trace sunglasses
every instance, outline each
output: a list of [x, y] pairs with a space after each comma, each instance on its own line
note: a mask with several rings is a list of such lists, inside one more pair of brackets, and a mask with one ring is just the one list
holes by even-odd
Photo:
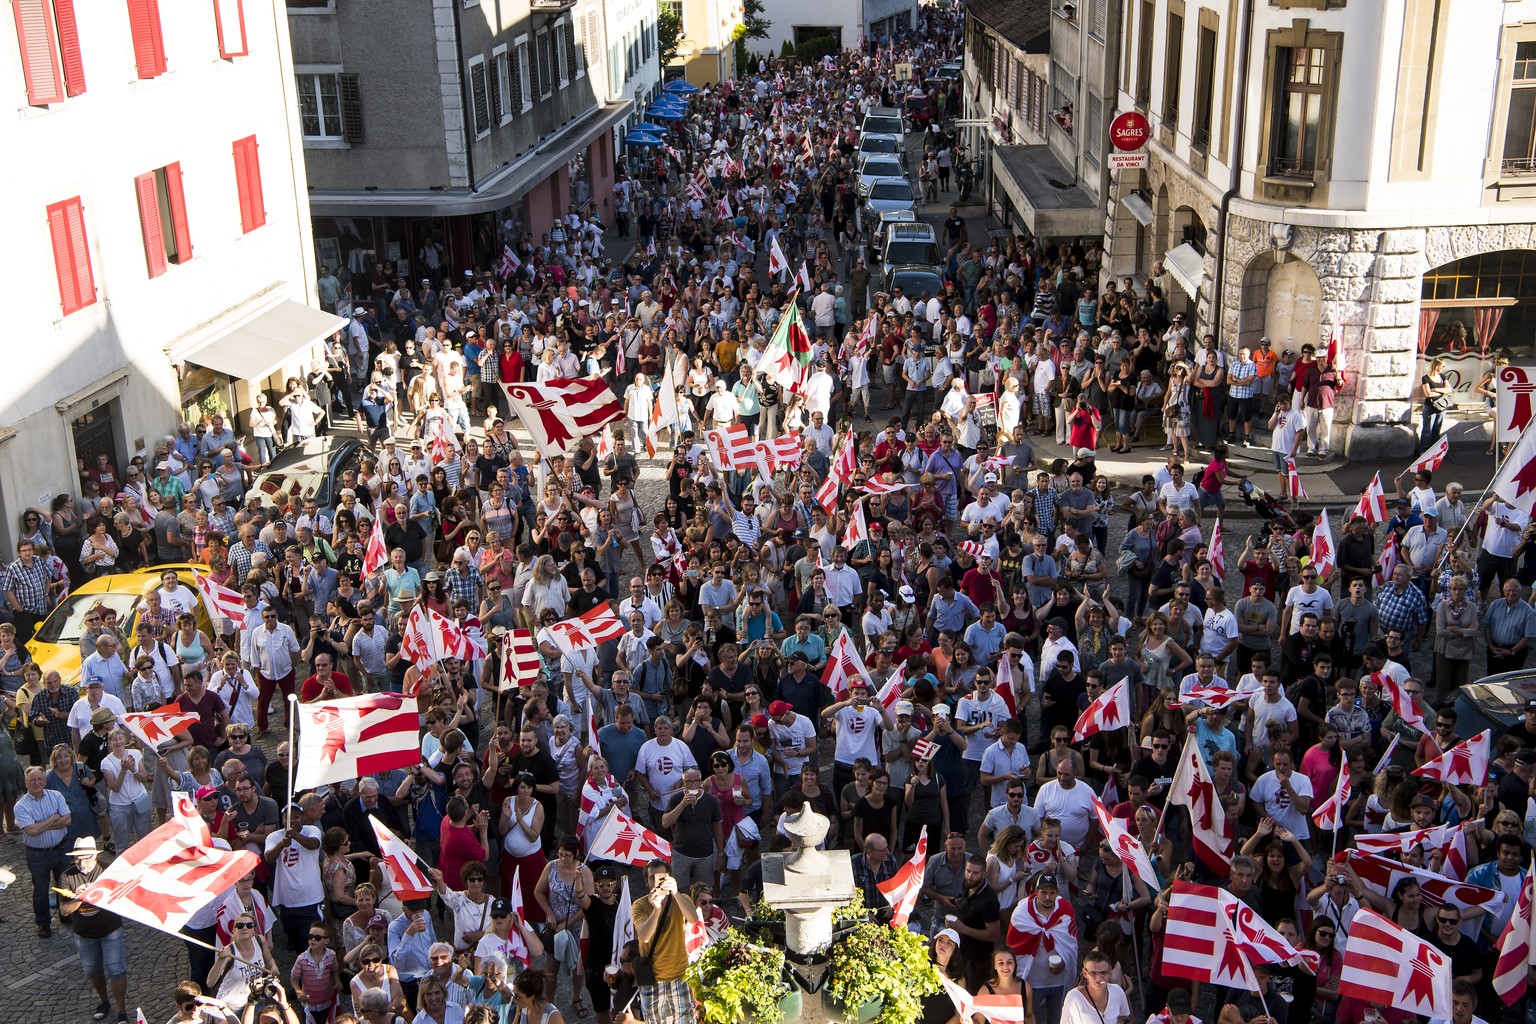
[[254, 923], [238, 922], [233, 926], [237, 929], [244, 930], [253, 930], [257, 927]]

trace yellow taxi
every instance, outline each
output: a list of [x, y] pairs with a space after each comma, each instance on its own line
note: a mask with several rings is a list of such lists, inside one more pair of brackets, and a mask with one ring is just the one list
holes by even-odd
[[162, 575], [168, 570], [175, 572], [182, 587], [191, 588], [196, 599], [195, 610], [199, 629], [210, 635], [210, 622], [205, 603], [196, 589], [194, 572], [208, 573], [208, 567], [200, 564], [178, 563], [150, 567], [136, 572], [102, 576], [92, 579], [65, 597], [44, 620], [26, 646], [32, 658], [44, 671], [57, 670], [66, 684], [77, 684], [82, 659], [79, 640], [85, 631], [84, 619], [87, 613], [98, 606], [116, 611], [119, 633], [125, 633], [129, 647], [137, 642], [138, 610], [145, 594], [162, 589]]

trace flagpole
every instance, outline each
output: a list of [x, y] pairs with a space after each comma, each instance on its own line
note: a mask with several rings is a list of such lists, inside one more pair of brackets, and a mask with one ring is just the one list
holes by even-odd
[[290, 693], [285, 697], [289, 704], [288, 711], [288, 744], [290, 748], [287, 777], [287, 806], [285, 812], [285, 828], [292, 828], [291, 820], [294, 789], [295, 768], [298, 757], [295, 738], [296, 732], [298, 695], [294, 693]]

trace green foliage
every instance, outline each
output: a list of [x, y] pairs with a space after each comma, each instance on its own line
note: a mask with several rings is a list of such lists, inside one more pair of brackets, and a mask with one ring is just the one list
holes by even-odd
[[795, 47], [787, 38], [782, 44], [780, 54], [780, 58], [791, 58], [795, 56]]
[[911, 931], [874, 923], [864, 923], [833, 943], [829, 950], [829, 970], [826, 991], [845, 1007], [856, 1008], [872, 1001], [881, 1002], [880, 1024], [907, 1024], [922, 1017], [922, 997], [940, 990], [940, 980], [923, 939]]
[[[850, 900], [833, 908], [833, 923], [867, 920], [868, 910], [860, 894], [855, 894]], [[760, 897], [752, 906], [752, 920], [759, 922], [780, 922], [784, 920], [784, 911], [771, 906]]]
[[707, 946], [697, 961], [689, 966], [686, 978], [701, 1003], [699, 1017], [703, 1024], [740, 1024], [750, 1017], [763, 1021], [778, 1021], [778, 1003], [790, 993], [790, 985], [785, 978], [785, 956], [784, 951], [755, 943], [733, 927], [723, 936]]
[[660, 66], [664, 68], [670, 65], [676, 57], [682, 36], [682, 22], [681, 17], [674, 8], [664, 5], [660, 9], [658, 18], [657, 35]]
[[803, 41], [795, 48], [794, 53], [798, 61], [803, 64], [809, 64], [819, 61], [825, 56], [839, 52], [840, 47], [836, 39], [829, 35], [812, 37]]
[[745, 33], [745, 37], [757, 39], [766, 38], [772, 22], [762, 16], [765, 9], [764, 0], [743, 0], [743, 28]]

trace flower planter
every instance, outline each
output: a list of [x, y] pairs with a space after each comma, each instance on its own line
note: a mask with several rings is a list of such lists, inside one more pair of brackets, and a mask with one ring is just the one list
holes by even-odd
[[848, 1007], [829, 996], [825, 996], [825, 1004], [834, 1019], [841, 1021], [845, 1024], [868, 1024], [878, 1018], [883, 1008], [883, 1001], [878, 999], [871, 1000], [856, 1007]]
[[803, 998], [801, 990], [796, 986], [778, 1003], [778, 1015], [772, 1020], [765, 1020], [751, 1014], [747, 1018], [748, 1024], [784, 1024], [788, 1022], [797, 1020], [801, 1015], [803, 1007]]

